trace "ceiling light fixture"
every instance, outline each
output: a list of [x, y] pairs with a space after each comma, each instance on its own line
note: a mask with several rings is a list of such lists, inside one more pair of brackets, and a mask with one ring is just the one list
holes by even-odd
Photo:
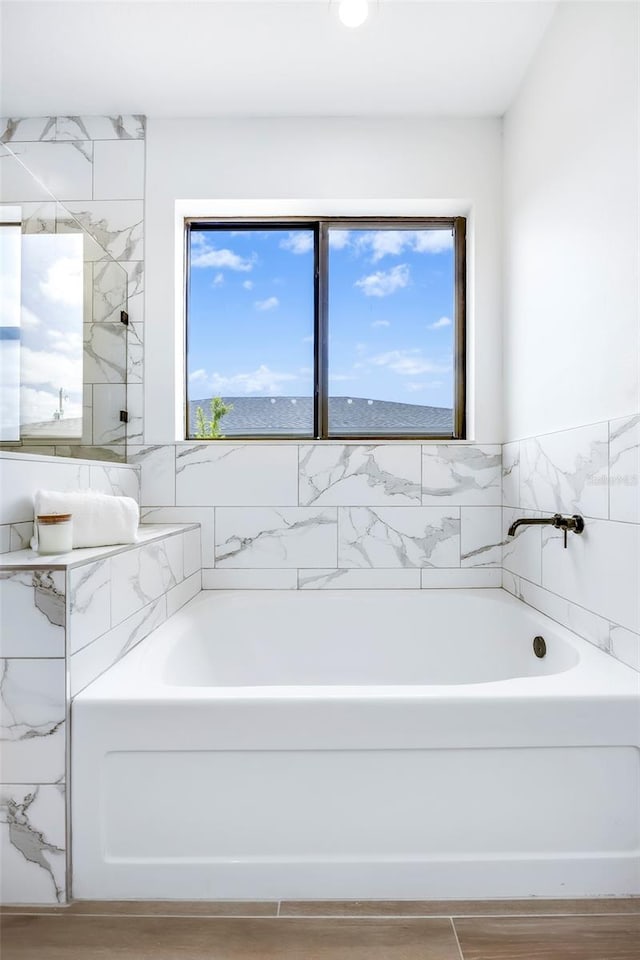
[[341, 0], [338, 10], [338, 14], [341, 21], [345, 26], [352, 28], [358, 27], [364, 23], [368, 16], [368, 0]]

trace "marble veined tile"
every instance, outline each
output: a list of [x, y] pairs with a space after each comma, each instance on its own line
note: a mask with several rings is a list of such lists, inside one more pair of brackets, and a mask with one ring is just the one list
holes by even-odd
[[297, 589], [297, 569], [226, 569], [216, 568], [202, 570], [202, 585], [205, 590], [225, 590], [229, 589], [252, 590], [293, 590]]
[[520, 504], [520, 492], [519, 488], [520, 480], [520, 441], [505, 443], [502, 449], [503, 462], [502, 469], [503, 499], [503, 504], [512, 507], [518, 507]]
[[610, 647], [612, 655], [617, 659], [631, 667], [637, 671], [640, 671], [640, 634], [626, 629], [615, 624], [610, 624]]
[[2, 163], [2, 202], [48, 200], [53, 196], [63, 202], [78, 201], [91, 196], [93, 168], [92, 164], [93, 148], [92, 143], [13, 142], [10, 149], [21, 162]]
[[83, 356], [84, 360], [83, 379], [85, 384], [106, 383], [122, 383], [126, 382], [127, 360], [127, 328], [119, 322], [115, 323], [83, 323]]
[[127, 382], [134, 384], [142, 383], [144, 371], [144, 323], [129, 323], [127, 329]]
[[111, 560], [107, 558], [96, 562], [80, 566], [69, 571], [70, 618], [68, 650], [71, 654], [110, 629], [111, 623]]
[[92, 409], [93, 417], [93, 445], [100, 446], [121, 443], [125, 441], [125, 424], [120, 421], [120, 411], [127, 408], [127, 389], [124, 383], [112, 384], [94, 384]]
[[522, 508], [569, 514], [578, 513], [588, 517], [608, 518], [608, 424], [605, 422], [520, 441], [520, 504]]
[[505, 538], [503, 532], [501, 507], [461, 507], [461, 567], [498, 567], [502, 565], [502, 545]]
[[171, 616], [200, 592], [202, 588], [202, 582], [201, 571], [199, 570], [171, 589], [166, 595], [167, 611], [167, 617]]
[[488, 568], [469, 567], [457, 569], [444, 569], [430, 568], [421, 570], [421, 586], [425, 589], [452, 589], [485, 588], [500, 588], [502, 579], [500, 568]]
[[500, 505], [502, 501], [501, 458], [501, 445], [477, 445], [436, 444], [422, 446], [422, 504], [432, 505], [449, 503], [453, 505]]
[[53, 904], [65, 901], [66, 871], [65, 837], [66, 833], [65, 787], [62, 783], [43, 785], [13, 783], [0, 786], [0, 901], [4, 904]]
[[111, 561], [111, 625], [115, 626], [181, 582], [184, 576], [182, 535], [178, 535], [144, 545], [137, 549], [114, 556]]
[[279, 508], [253, 507], [216, 507], [215, 529], [216, 543], [216, 566], [253, 568], [326, 567], [336, 564], [337, 542], [337, 520], [335, 508], [288, 507]]
[[29, 548], [31, 539], [33, 537], [34, 523], [30, 521], [10, 525], [10, 547], [11, 551], [18, 551]]
[[608, 652], [610, 648], [610, 626], [607, 620], [538, 585], [529, 582], [523, 578], [519, 578], [517, 590], [510, 590], [523, 601], [574, 632], [595, 645]]
[[56, 140], [117, 140], [144, 139], [145, 133], [145, 118], [141, 115], [115, 115], [111, 116], [60, 116], [56, 118]]
[[42, 462], [35, 457], [3, 459], [0, 455], [0, 485], [3, 493], [0, 499], [0, 523], [28, 522], [33, 520], [33, 496], [38, 489], [45, 489], [63, 491], [86, 489], [89, 484], [89, 468], [86, 464], [55, 463], [48, 461], [45, 469]]
[[201, 570], [202, 565], [201, 554], [201, 529], [187, 530], [183, 534], [184, 568], [184, 577], [188, 577]]
[[215, 511], [213, 507], [164, 507], [148, 508], [143, 506], [141, 510], [142, 523], [158, 524], [187, 523], [194, 522], [200, 524], [202, 559], [202, 567], [212, 568], [215, 561], [214, 526]]
[[507, 531], [514, 520], [521, 517], [534, 518], [543, 516], [541, 512], [504, 507], [502, 521], [503, 539], [502, 560], [504, 569], [519, 577], [524, 577], [534, 583], [540, 584], [542, 576], [542, 538], [540, 526], [525, 526], [518, 528], [514, 537], [509, 537]]
[[65, 657], [65, 576], [63, 571], [29, 570], [17, 570], [9, 572], [0, 572], [0, 652], [3, 657]]
[[418, 589], [420, 585], [420, 570], [416, 569], [336, 569], [298, 570], [298, 585], [300, 589]]
[[73, 697], [106, 670], [129, 652], [151, 632], [165, 621], [167, 616], [167, 598], [164, 594], [137, 611], [118, 625], [71, 656], [69, 665], [71, 696]]
[[251, 445], [205, 442], [187, 446], [180, 444], [176, 446], [176, 504], [200, 506], [211, 504], [217, 506], [277, 506], [298, 505], [298, 476], [297, 447], [291, 444]]
[[338, 517], [339, 544], [338, 561], [340, 567], [377, 568], [410, 567], [454, 567], [460, 565], [460, 527], [459, 508], [442, 506], [438, 507], [340, 507]]
[[124, 265], [110, 260], [106, 260], [93, 263], [93, 268], [91, 288], [91, 319], [95, 322], [115, 322], [120, 323], [120, 311], [127, 308], [128, 275]]
[[322, 505], [420, 505], [421, 447], [414, 445], [370, 445], [310, 444], [299, 447], [300, 503]]
[[65, 778], [65, 663], [63, 659], [12, 659], [0, 660], [0, 708], [2, 748], [2, 779], [6, 782], [29, 782], [54, 783]]
[[175, 504], [175, 448], [174, 444], [145, 446], [129, 444], [128, 449], [128, 462], [140, 466], [141, 470], [140, 479], [141, 487], [140, 494], [141, 502], [145, 507], [158, 506], [169, 506]]
[[609, 479], [610, 519], [636, 523], [640, 522], [640, 415], [611, 421], [609, 425], [609, 463], [610, 475]]
[[64, 204], [74, 218], [58, 218], [58, 232], [77, 232], [77, 220], [88, 233], [116, 260], [130, 261], [143, 259], [143, 204], [142, 200], [94, 201], [71, 200]]
[[107, 494], [118, 496], [127, 496], [139, 502], [140, 490], [139, 472], [129, 466], [121, 466], [110, 463], [90, 465], [90, 479], [91, 489]]
[[22, 221], [22, 234], [50, 234], [55, 233], [57, 205], [53, 202], [49, 202], [45, 200], [40, 202], [20, 202]]
[[0, 142], [8, 143], [13, 142], [46, 141], [55, 139], [56, 129], [56, 117], [26, 118], [8, 118], [0, 118]]

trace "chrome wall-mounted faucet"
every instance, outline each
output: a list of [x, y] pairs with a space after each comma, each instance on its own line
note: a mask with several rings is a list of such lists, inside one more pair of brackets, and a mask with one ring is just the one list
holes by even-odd
[[557, 529], [563, 530], [564, 534], [564, 547], [567, 548], [567, 532], [570, 530], [578, 534], [582, 533], [585, 525], [583, 517], [579, 515], [565, 516], [557, 513], [549, 518], [523, 518], [515, 520], [508, 529], [508, 536], [514, 536], [516, 531], [519, 526], [528, 525], [550, 525]]

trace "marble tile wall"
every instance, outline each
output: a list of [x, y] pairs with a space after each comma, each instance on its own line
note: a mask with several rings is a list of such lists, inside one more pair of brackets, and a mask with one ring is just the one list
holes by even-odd
[[585, 532], [580, 536], [569, 534], [567, 550], [559, 532], [549, 527], [521, 527], [514, 538], [506, 538], [503, 550], [503, 584], [504, 588], [628, 664], [640, 671], [640, 415], [623, 418], [505, 444], [503, 450], [503, 530], [519, 516], [544, 517], [557, 512], [568, 514], [578, 513], [585, 517]]
[[141, 514], [147, 522], [199, 522], [202, 527], [203, 588], [208, 589], [387, 588], [499, 586], [502, 557], [501, 452], [500, 445], [457, 444], [231, 443], [184, 443], [171, 445], [129, 447], [129, 461], [141, 467]]
[[66, 897], [66, 813], [65, 809], [67, 724], [65, 652], [66, 606], [65, 574], [58, 570], [21, 570], [0, 573], [0, 716], [2, 750], [0, 785], [0, 900], [5, 903], [36, 902], [50, 903], [63, 902]]
[[0, 554], [27, 548], [33, 533], [33, 497], [37, 489], [51, 489], [61, 491], [92, 489], [105, 493], [130, 496], [139, 502], [140, 488], [138, 470], [128, 464], [101, 463], [51, 456], [41, 456], [30, 454], [0, 452], [0, 550]]
[[[144, 223], [145, 118], [141, 116], [85, 117], [59, 117], [0, 119], [0, 153], [6, 145], [64, 206], [71, 216], [65, 219], [46, 192], [14, 162], [3, 166], [1, 200], [22, 203], [30, 233], [47, 228], [54, 219], [58, 231], [76, 227], [75, 219], [118, 263], [96, 259], [85, 266], [86, 299], [84, 333], [84, 431], [81, 444], [58, 444], [49, 440], [47, 451], [57, 455], [126, 460], [125, 438], [139, 443], [142, 438], [142, 385], [144, 326]], [[119, 320], [125, 284], [128, 289], [128, 358], [124, 348], [125, 329]], [[119, 410], [128, 409], [130, 419], [126, 427], [119, 422]], [[39, 442], [29, 441], [30, 448], [43, 449]]]

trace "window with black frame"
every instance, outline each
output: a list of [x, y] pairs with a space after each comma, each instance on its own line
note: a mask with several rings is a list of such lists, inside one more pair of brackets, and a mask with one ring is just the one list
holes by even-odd
[[251, 438], [420, 438], [464, 438], [465, 393], [465, 219], [435, 218], [426, 220], [318, 220], [230, 222], [189, 221], [186, 225], [187, 282], [186, 287], [186, 436], [190, 439]]

